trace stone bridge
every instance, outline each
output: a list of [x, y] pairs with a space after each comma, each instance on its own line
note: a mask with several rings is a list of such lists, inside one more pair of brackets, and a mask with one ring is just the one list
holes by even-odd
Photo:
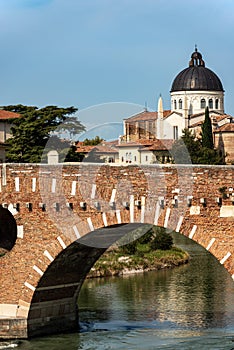
[[0, 169], [0, 247], [7, 250], [6, 254], [0, 257], [0, 338], [24, 338], [51, 333], [70, 331], [78, 328], [77, 298], [84, 279], [95, 262], [109, 246], [141, 225], [158, 225], [179, 232], [202, 245], [220, 261], [234, 279], [234, 166], [180, 166], [176, 165], [126, 166], [80, 163], [56, 165], [22, 164], [1, 164]]

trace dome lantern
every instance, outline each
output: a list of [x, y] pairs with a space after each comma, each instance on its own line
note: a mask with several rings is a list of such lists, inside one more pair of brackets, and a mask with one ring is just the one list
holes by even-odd
[[201, 66], [205, 67], [205, 63], [203, 59], [202, 60], [202, 55], [201, 53], [197, 51], [197, 47], [195, 45], [195, 51], [192, 53], [190, 63], [189, 61], [189, 66], [192, 67], [197, 66]]

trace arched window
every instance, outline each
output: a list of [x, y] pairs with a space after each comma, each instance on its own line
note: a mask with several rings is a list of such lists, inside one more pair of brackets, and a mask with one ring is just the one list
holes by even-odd
[[178, 126], [173, 126], [173, 139], [176, 140], [178, 139]]
[[213, 109], [213, 99], [209, 99], [208, 104], [209, 108], [212, 109]]
[[219, 109], [219, 100], [217, 98], [215, 101], [215, 108], [218, 109]]
[[177, 107], [177, 102], [178, 101], [174, 100], [174, 108], [176, 111]]
[[206, 107], [206, 102], [204, 98], [202, 98], [201, 101], [201, 109]]
[[131, 152], [129, 152], [128, 157], [129, 163], [133, 162], [132, 161], [132, 156]]
[[128, 152], [126, 152], [125, 155], [125, 162], [128, 163]]
[[182, 109], [182, 100], [180, 98], [179, 103], [179, 109]]

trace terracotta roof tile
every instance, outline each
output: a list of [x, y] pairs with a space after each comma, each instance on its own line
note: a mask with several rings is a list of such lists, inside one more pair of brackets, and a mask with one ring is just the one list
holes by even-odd
[[153, 140], [144, 139], [140, 139], [136, 141], [129, 141], [123, 142], [116, 147], [121, 147], [138, 146], [148, 146], [152, 145], [153, 141]]
[[234, 123], [227, 123], [223, 125], [218, 128], [214, 131], [215, 133], [224, 132], [234, 132]]
[[84, 145], [82, 141], [80, 141], [76, 143], [76, 148], [77, 146], [76, 152], [81, 153], [88, 153], [92, 151], [106, 153], [114, 153], [118, 152], [118, 151], [115, 146], [118, 144], [118, 140], [114, 140], [112, 141], [104, 141], [102, 142], [98, 145]]
[[166, 150], [171, 149], [174, 140], [169, 139], [165, 139], [159, 140], [161, 139], [151, 140], [141, 139], [136, 142], [132, 142], [134, 141], [122, 143], [117, 147], [132, 147], [137, 146], [141, 148], [140, 151], [144, 151], [147, 150], [151, 151], [158, 150]]
[[148, 150], [150, 151], [165, 150], [169, 150], [171, 149], [174, 142], [174, 140], [168, 139], [156, 139], [151, 146], [146, 147], [140, 151]]
[[230, 118], [232, 116], [225, 114], [224, 115], [216, 116], [215, 117], [216, 121], [218, 122], [226, 118]]
[[[144, 111], [142, 112], [125, 119], [125, 121], [129, 122], [144, 121], [152, 121], [157, 120], [158, 116], [158, 112], [154, 112]], [[163, 112], [163, 116], [164, 118], [168, 116], [171, 112], [171, 110], [166, 110], [164, 111]]]
[[197, 126], [201, 126], [203, 123], [203, 121], [200, 121], [189, 125], [189, 128], [193, 128]]
[[178, 114], [176, 115], [182, 116], [183, 114], [179, 112], [175, 111], [171, 111], [167, 110], [169, 111], [164, 111], [169, 113], [165, 113], [164, 118], [165, 119], [171, 115], [174, 114]]
[[106, 145], [98, 145], [94, 147], [92, 151], [96, 153], [109, 153], [113, 154], [114, 153], [118, 153], [118, 152], [117, 148]]
[[[214, 110], [210, 110], [209, 113], [210, 116], [212, 116], [219, 117], [217, 116], [223, 115], [223, 114], [219, 112]], [[197, 114], [193, 114], [189, 117], [192, 119], [200, 116], [205, 115], [205, 110], [204, 112], [196, 113]]]
[[11, 119], [20, 118], [21, 116], [20, 114], [8, 111], [2, 110], [0, 108], [0, 121], [3, 120], [7, 120]]

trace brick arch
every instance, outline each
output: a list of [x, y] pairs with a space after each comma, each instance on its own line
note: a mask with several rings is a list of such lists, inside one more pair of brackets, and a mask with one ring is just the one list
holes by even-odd
[[[4, 167], [0, 165], [0, 189], [2, 202], [17, 208], [14, 213], [17, 226], [17, 238], [15, 246], [7, 255], [0, 259], [0, 316], [9, 322], [9, 330], [4, 333], [0, 330], [0, 337], [27, 337], [27, 320], [33, 297], [39, 282], [53, 261], [78, 239], [88, 237], [87, 233], [109, 228], [114, 225], [147, 223], [177, 231], [192, 239], [204, 247], [217, 258], [234, 278], [234, 234], [233, 230], [234, 212], [234, 166], [210, 166], [147, 166], [143, 167], [107, 165], [85, 165], [82, 170], [79, 165], [65, 165], [61, 168], [49, 166], [11, 164]], [[226, 187], [225, 197], [221, 196], [219, 189]], [[46, 196], [42, 196], [40, 185], [44, 188]], [[18, 327], [12, 326], [10, 321], [18, 323]], [[85, 209], [79, 205], [85, 201]]]
[[[146, 228], [145, 233], [153, 224], [129, 223], [110, 226], [104, 226], [85, 235], [62, 250], [49, 266], [40, 279], [35, 289], [30, 305], [27, 323], [27, 337], [78, 330], [79, 314], [77, 304], [78, 295], [84, 281], [88, 273], [94, 264], [106, 250], [106, 249], [128, 233], [142, 226]], [[185, 234], [177, 230], [178, 233], [184, 235], [200, 244], [194, 237], [198, 228], [193, 226], [191, 230]], [[210, 243], [205, 248], [209, 251], [216, 241], [211, 239]], [[227, 256], [220, 261], [223, 265], [229, 256]], [[61, 237], [59, 242], [63, 245]], [[172, 231], [172, 229], [167, 230]]]
[[[75, 330], [78, 330], [78, 317], [77, 300], [80, 289], [88, 273], [94, 264], [106, 250], [110, 246], [120, 239], [139, 227], [143, 227], [142, 234], [148, 230], [151, 225], [146, 225], [138, 223], [133, 224], [119, 224], [100, 228], [89, 233], [72, 243], [67, 248], [59, 236], [59, 240], [64, 249], [54, 258], [44, 273], [39, 268], [34, 266], [34, 270], [40, 275], [37, 285], [34, 287], [26, 282], [25, 287], [34, 291], [31, 299], [27, 317], [27, 333], [28, 337]], [[52, 257], [47, 249], [47, 255], [52, 259]]]

